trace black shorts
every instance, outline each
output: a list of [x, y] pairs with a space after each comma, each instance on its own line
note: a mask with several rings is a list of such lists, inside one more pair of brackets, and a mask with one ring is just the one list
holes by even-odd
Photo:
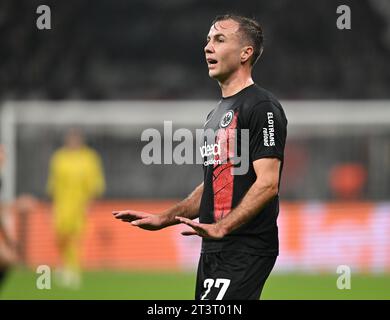
[[195, 300], [259, 300], [264, 285], [276, 262], [276, 256], [260, 256], [239, 252], [232, 252], [225, 251], [214, 253], [202, 253], [200, 257], [197, 274]]

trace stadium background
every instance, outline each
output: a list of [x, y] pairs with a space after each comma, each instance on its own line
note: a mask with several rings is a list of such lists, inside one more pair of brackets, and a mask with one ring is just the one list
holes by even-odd
[[[141, 131], [150, 127], [162, 130], [163, 120], [172, 120], [175, 128], [201, 129], [204, 118], [220, 98], [217, 83], [208, 78], [202, 50], [211, 19], [217, 14], [232, 11], [257, 17], [264, 27], [266, 38], [265, 53], [253, 72], [255, 81], [275, 93], [282, 102], [289, 120], [289, 133], [281, 191], [282, 204], [279, 219], [281, 253], [274, 271], [264, 290], [264, 299], [390, 299], [390, 91], [390, 4], [387, 0], [345, 1], [226, 1], [167, 0], [163, 1], [88, 1], [44, 2], [51, 7], [53, 29], [39, 32], [35, 26], [39, 1], [5, 0], [0, 2], [0, 34], [2, 46], [0, 64], [1, 139], [7, 149], [7, 162], [3, 172], [3, 200], [20, 244], [21, 262], [10, 274], [0, 295], [4, 299], [106, 298], [111, 299], [192, 299], [200, 239], [181, 237], [179, 225], [153, 234], [113, 221], [111, 210], [129, 208], [157, 213], [188, 194], [202, 179], [202, 168], [198, 165], [144, 165], [139, 155], [145, 143], [140, 140]], [[43, 264], [55, 268], [58, 262], [51, 223], [50, 204], [45, 194], [49, 157], [60, 144], [65, 129], [73, 124], [82, 127], [89, 143], [102, 155], [107, 186], [104, 197], [95, 202], [90, 209], [83, 245], [84, 282], [79, 291], [67, 290], [54, 286], [51, 290], [38, 290], [35, 285], [37, 266]], [[352, 30], [339, 31], [336, 27], [336, 7], [342, 4], [350, 5], [352, 13]], [[338, 265], [349, 265], [352, 270], [352, 290], [339, 290], [336, 286]], [[25, 213], [15, 210], [15, 199], [25, 194], [33, 195], [34, 199]]]

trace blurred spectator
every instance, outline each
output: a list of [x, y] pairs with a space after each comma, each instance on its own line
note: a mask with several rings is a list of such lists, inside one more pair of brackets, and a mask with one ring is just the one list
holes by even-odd
[[336, 197], [341, 200], [356, 200], [360, 198], [364, 187], [366, 182], [367, 173], [365, 168], [363, 165], [356, 163], [343, 163], [335, 166], [331, 169], [329, 177], [330, 181], [331, 190]]

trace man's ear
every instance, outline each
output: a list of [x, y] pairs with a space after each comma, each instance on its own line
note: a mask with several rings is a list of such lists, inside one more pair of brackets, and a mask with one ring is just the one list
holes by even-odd
[[240, 56], [241, 63], [244, 63], [249, 60], [252, 56], [254, 51], [252, 46], [247, 46], [243, 48], [241, 52], [241, 58]]

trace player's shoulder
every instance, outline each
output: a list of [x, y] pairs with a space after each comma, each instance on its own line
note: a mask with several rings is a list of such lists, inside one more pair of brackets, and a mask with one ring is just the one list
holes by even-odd
[[274, 94], [262, 87], [256, 84], [254, 84], [247, 93], [246, 97], [242, 106], [242, 114], [250, 117], [254, 113], [262, 112], [275, 111], [283, 117], [281, 118], [286, 118], [283, 108], [281, 104]]
[[273, 93], [266, 89], [256, 84], [255, 84], [249, 89], [251, 89], [248, 93], [245, 103], [244, 102], [244, 107], [249, 108], [255, 108], [265, 106], [270, 104], [278, 108], [283, 109], [279, 101]]
[[54, 160], [57, 160], [61, 158], [65, 155], [66, 155], [66, 151], [64, 147], [59, 147], [61, 148], [56, 149], [53, 153], [51, 158]]
[[97, 151], [91, 147], [87, 146], [84, 146], [83, 148], [83, 152], [85, 155], [86, 156], [94, 160], [96, 160], [100, 158], [100, 157]]

